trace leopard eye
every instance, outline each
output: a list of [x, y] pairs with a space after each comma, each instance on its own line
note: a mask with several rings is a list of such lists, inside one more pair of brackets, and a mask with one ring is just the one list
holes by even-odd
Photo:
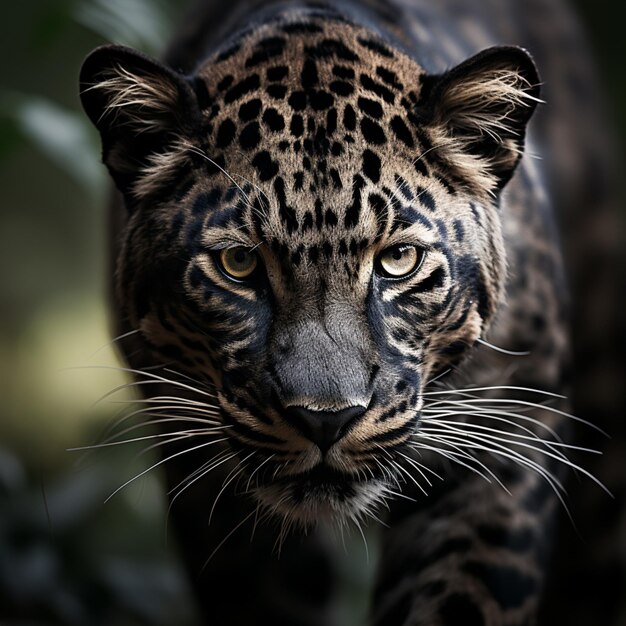
[[420, 266], [424, 256], [424, 252], [415, 246], [409, 245], [396, 245], [383, 250], [377, 259], [378, 270], [380, 274], [388, 278], [401, 278], [409, 275]]
[[245, 247], [241, 246], [229, 248], [220, 251], [219, 258], [222, 269], [227, 276], [235, 280], [243, 280], [251, 276], [258, 264], [258, 259], [256, 254]]

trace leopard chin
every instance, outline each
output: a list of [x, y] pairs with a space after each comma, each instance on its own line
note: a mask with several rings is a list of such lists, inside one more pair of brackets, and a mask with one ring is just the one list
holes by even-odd
[[281, 478], [271, 483], [255, 487], [253, 494], [262, 507], [271, 515], [286, 522], [306, 529], [321, 524], [341, 527], [352, 521], [358, 522], [362, 519], [374, 516], [377, 508], [390, 494], [391, 487], [385, 479], [371, 478], [364, 480], [320, 464], [307, 472]]

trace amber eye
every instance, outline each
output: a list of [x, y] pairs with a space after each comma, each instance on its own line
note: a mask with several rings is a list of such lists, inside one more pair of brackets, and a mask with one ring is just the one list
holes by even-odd
[[379, 272], [384, 276], [390, 278], [399, 278], [407, 276], [415, 270], [421, 264], [424, 254], [423, 250], [411, 245], [396, 245], [385, 249], [378, 257], [377, 261]]
[[243, 246], [238, 246], [220, 251], [219, 257], [222, 269], [227, 276], [235, 280], [243, 280], [251, 276], [258, 264], [258, 259], [256, 254]]

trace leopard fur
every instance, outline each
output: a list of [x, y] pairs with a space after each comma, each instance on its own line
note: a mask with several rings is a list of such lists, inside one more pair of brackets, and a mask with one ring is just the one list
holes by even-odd
[[[172, 397], [204, 403], [206, 416], [219, 415], [221, 441], [200, 431], [178, 436], [180, 425], [157, 420], [169, 440], [167, 479], [178, 500], [171, 509], [190, 571], [197, 574], [214, 553], [197, 585], [208, 623], [330, 624], [333, 575], [324, 535], [314, 531], [306, 538], [284, 532], [291, 524], [303, 529], [381, 515], [381, 502], [388, 504], [370, 620], [376, 625], [535, 624], [567, 460], [558, 445], [569, 433], [568, 402], [568, 298], [548, 172], [527, 154], [551, 154], [555, 147], [526, 128], [540, 97], [540, 77], [526, 50], [498, 44], [516, 15], [515, 7], [499, 8], [499, 20], [482, 8], [450, 1], [439, 6], [399, 0], [395, 2], [239, 2], [216, 23], [210, 4], [169, 52], [167, 66], [119, 45], [99, 48], [86, 60], [81, 75], [83, 106], [102, 135], [104, 160], [125, 202], [116, 237], [115, 312], [126, 358], [142, 383], [147, 400]], [[413, 246], [421, 261], [405, 276], [396, 279], [380, 270], [381, 254]], [[233, 247], [249, 250], [258, 266], [248, 278], [234, 281], [221, 263], [221, 253]], [[265, 518], [253, 543], [215, 552], [226, 535], [254, 526], [259, 515]], [[238, 603], [242, 576], [251, 602]], [[284, 546], [281, 560], [272, 548], [278, 535]], [[483, 395], [478, 412], [467, 394]], [[215, 519], [209, 501], [222, 497]], [[201, 473], [215, 459], [216, 471]]]

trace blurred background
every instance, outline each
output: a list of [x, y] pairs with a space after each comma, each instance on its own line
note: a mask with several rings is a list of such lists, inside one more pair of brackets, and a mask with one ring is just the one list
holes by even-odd
[[[164, 500], [157, 472], [151, 472], [103, 505], [110, 492], [155, 460], [149, 455], [139, 455], [141, 447], [122, 446], [103, 454], [88, 455], [67, 449], [92, 443], [116, 413], [110, 401], [93, 407], [94, 400], [125, 381], [109, 342], [105, 297], [105, 265], [107, 186], [96, 134], [80, 111], [76, 80], [81, 61], [92, 48], [107, 41], [123, 43], [158, 56], [179, 20], [187, 2], [160, 0], [30, 0], [4, 4], [0, 62], [0, 301], [0, 624], [129, 624], [194, 624], [194, 611], [173, 549], [166, 541]], [[623, 141], [626, 131], [626, 49], [622, 23], [613, 0], [579, 0], [576, 7], [588, 31], [613, 114], [615, 131]], [[113, 369], [89, 369], [96, 365], [109, 365]]]

